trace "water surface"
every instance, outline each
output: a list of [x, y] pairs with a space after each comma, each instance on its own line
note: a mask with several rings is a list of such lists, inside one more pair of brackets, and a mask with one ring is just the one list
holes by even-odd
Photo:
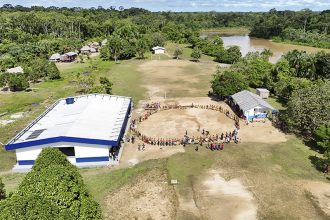
[[252, 52], [261, 51], [264, 49], [270, 49], [273, 53], [273, 57], [270, 58], [270, 62], [274, 63], [278, 60], [279, 60], [282, 55], [290, 51], [295, 49], [299, 50], [303, 50], [309, 53], [315, 53], [322, 50], [329, 52], [330, 52], [330, 49], [317, 48], [313, 47], [304, 46], [289, 44], [272, 42], [271, 40], [256, 38], [249, 37], [248, 35], [244, 36], [240, 36], [236, 35], [234, 36], [222, 36], [223, 42], [224, 42], [224, 46], [227, 47], [231, 45], [236, 45], [240, 47], [242, 55], [245, 56], [248, 52]]

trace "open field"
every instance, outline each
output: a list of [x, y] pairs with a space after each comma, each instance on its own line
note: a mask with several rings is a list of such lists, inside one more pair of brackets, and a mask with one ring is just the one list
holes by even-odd
[[[326, 200], [328, 181], [313, 165], [311, 160], [320, 155], [310, 149], [294, 136], [283, 134], [268, 123], [256, 123], [241, 127], [242, 143], [226, 145], [224, 151], [211, 151], [202, 146], [196, 153], [194, 146], [182, 147], [168, 147], [146, 146], [146, 151], [138, 151], [136, 145], [125, 145], [121, 166], [87, 169], [80, 169], [90, 192], [101, 205], [105, 219], [111, 219], [114, 209], [118, 210], [114, 215], [119, 218], [190, 219], [215, 219], [219, 216], [223, 216], [227, 219], [326, 219]], [[0, 127], [0, 141], [5, 142], [10, 138], [57, 98], [76, 94], [74, 75], [78, 72], [89, 71], [99, 76], [108, 76], [114, 83], [114, 94], [132, 96], [136, 105], [134, 115], [141, 114], [141, 104], [150, 101], [163, 100], [166, 92], [167, 103], [183, 102], [200, 104], [213, 102], [206, 96], [210, 86], [210, 79], [216, 68], [216, 64], [209, 62], [194, 63], [187, 60], [133, 60], [123, 61], [119, 64], [94, 58], [83, 64], [65, 64], [59, 66], [64, 79], [54, 82], [44, 82], [32, 86], [39, 89], [29, 93], [0, 94], [0, 113], [7, 110], [10, 114], [21, 111], [29, 113], [9, 125]], [[195, 127], [187, 122], [195, 117], [205, 126], [210, 122], [210, 118], [219, 117], [220, 122], [225, 122], [220, 114], [197, 112], [174, 112], [169, 115], [156, 115], [143, 125], [145, 130], [160, 135], [170, 131], [166, 130], [168, 119], [178, 120], [179, 132], [186, 127]], [[8, 171], [15, 161], [14, 153], [0, 150], [0, 174], [3, 178], [7, 191], [13, 191], [25, 174], [12, 174]], [[271, 102], [277, 109], [280, 105], [274, 98]], [[179, 180], [177, 185], [169, 185], [171, 179]], [[113, 205], [115, 198], [120, 200], [121, 206]], [[199, 113], [206, 114], [202, 117], [195, 116]], [[189, 117], [181, 124], [182, 117]], [[40, 104], [31, 108], [33, 103]]]

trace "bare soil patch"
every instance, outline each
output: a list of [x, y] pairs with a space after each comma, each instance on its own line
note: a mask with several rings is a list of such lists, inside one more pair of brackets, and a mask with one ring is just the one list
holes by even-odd
[[241, 128], [239, 132], [239, 136], [242, 142], [248, 142], [267, 143], [275, 143], [286, 142], [287, 140], [286, 135], [282, 132], [273, 126], [271, 122], [267, 120], [265, 121], [267, 122], [256, 122], [245, 125], [243, 121], [241, 124]]
[[176, 211], [177, 200], [173, 186], [168, 183], [166, 174], [163, 173], [157, 170], [153, 170], [146, 174], [140, 175], [131, 183], [124, 186], [117, 191], [109, 195], [105, 198], [103, 215], [104, 219], [157, 219], [167, 220], [174, 219]]
[[314, 182], [309, 182], [306, 184], [305, 185], [306, 190], [311, 193], [311, 198], [314, 202], [314, 206], [315, 204], [323, 213], [326, 217], [330, 218], [330, 184], [328, 183], [321, 182], [317, 181], [312, 181]]
[[[195, 209], [187, 205], [189, 204], [189, 200], [179, 200], [182, 205], [180, 203], [180, 208], [188, 212], [194, 213], [195, 216], [201, 219], [219, 219], [220, 215], [222, 219], [230, 219], [241, 220], [257, 219], [257, 210], [252, 193], [243, 185], [239, 179], [232, 179], [226, 180], [221, 176], [219, 171], [212, 170], [196, 180], [193, 185], [194, 197], [193, 195], [194, 203], [190, 201], [190, 204], [195, 204]], [[196, 209], [200, 212], [196, 214]]]

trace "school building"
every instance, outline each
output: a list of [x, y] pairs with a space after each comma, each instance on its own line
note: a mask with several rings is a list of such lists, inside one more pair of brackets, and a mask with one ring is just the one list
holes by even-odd
[[30, 170], [42, 149], [49, 147], [57, 148], [66, 155], [69, 161], [79, 167], [86, 167], [105, 166], [111, 164], [118, 164], [122, 150], [121, 144], [124, 133], [125, 134], [132, 107], [132, 101], [130, 97], [115, 96], [103, 94], [91, 94], [66, 98], [57, 101], [25, 128], [9, 141], [5, 147], [6, 151], [15, 150], [17, 162], [12, 171], [21, 172], [26, 172]]

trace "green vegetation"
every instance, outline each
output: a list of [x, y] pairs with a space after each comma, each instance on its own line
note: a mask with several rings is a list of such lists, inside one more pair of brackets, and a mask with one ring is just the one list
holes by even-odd
[[324, 126], [330, 122], [330, 82], [318, 85], [313, 85], [307, 88], [298, 89], [294, 91], [289, 100], [287, 104], [288, 108], [282, 116], [287, 125], [289, 130], [302, 135], [307, 139], [311, 139], [316, 129], [320, 126]]
[[6, 192], [4, 182], [3, 184], [2, 179], [0, 176], [0, 201], [5, 199], [6, 197]]
[[250, 35], [255, 37], [266, 38], [272, 38], [276, 41], [286, 42], [310, 46], [317, 47], [326, 48], [330, 48], [330, 30], [329, 26], [330, 22], [330, 11], [326, 10], [321, 12], [314, 12], [308, 9], [305, 9], [297, 12], [289, 11], [277, 11], [273, 9], [266, 13], [263, 13], [257, 16], [257, 20], [252, 26]]
[[47, 148], [42, 150], [31, 171], [27, 174], [19, 185], [18, 190], [13, 193], [13, 195], [0, 202], [0, 215], [1, 219], [45, 219], [49, 218], [56, 219], [101, 219], [101, 210], [99, 206], [91, 197], [88, 193], [78, 169], [67, 160], [65, 155], [55, 148]]
[[225, 71], [223, 74], [221, 71], [217, 71], [211, 83], [212, 83], [212, 89], [214, 94], [222, 98], [223, 99], [231, 95], [248, 88], [248, 84], [241, 73], [236, 72], [232, 71]]

